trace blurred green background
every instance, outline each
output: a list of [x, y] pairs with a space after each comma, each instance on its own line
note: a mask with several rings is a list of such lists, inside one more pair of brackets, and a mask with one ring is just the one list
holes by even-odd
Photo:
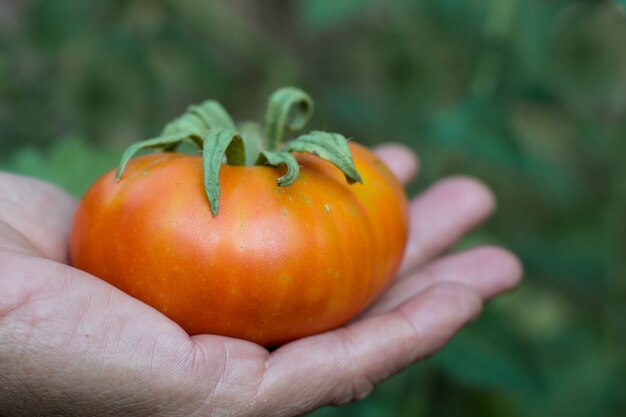
[[319, 410], [312, 416], [625, 416], [626, 412], [626, 48], [626, 1], [518, 0], [304, 0], [158, 1], [0, 0], [0, 168], [43, 177], [80, 195], [96, 177], [114, 166], [128, 143], [153, 136], [189, 104], [216, 97], [239, 119], [262, 118], [267, 94], [284, 84], [302, 87], [316, 99], [316, 114], [310, 126], [338, 131], [371, 145], [387, 141], [403, 142], [419, 152], [423, 172], [409, 188], [412, 195], [445, 175], [464, 174], [478, 176], [495, 190], [499, 204], [495, 217], [461, 243], [461, 247], [482, 243], [501, 244], [520, 255], [526, 270], [524, 284], [514, 292], [490, 303], [480, 320], [463, 331], [441, 353], [398, 374], [380, 386], [367, 400], [353, 405]]

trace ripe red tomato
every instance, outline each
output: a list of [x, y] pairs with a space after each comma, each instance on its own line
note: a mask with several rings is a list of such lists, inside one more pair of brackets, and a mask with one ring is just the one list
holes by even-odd
[[397, 271], [407, 239], [407, 201], [402, 187], [380, 160], [364, 147], [351, 143], [350, 148], [363, 183], [348, 184], [341, 171], [331, 164], [307, 154], [297, 153], [296, 157], [301, 166], [299, 179], [289, 186], [277, 187], [276, 178], [285, 170], [266, 166], [221, 166], [219, 215], [213, 216], [203, 188], [202, 157], [163, 152], [140, 157], [130, 161], [121, 180], [116, 182], [113, 170], [104, 175], [87, 191], [76, 212], [71, 239], [71, 258], [74, 266], [97, 276], [158, 310], [176, 322], [190, 334], [209, 333], [246, 339], [267, 346], [274, 346], [340, 326], [355, 317], [377, 296]]

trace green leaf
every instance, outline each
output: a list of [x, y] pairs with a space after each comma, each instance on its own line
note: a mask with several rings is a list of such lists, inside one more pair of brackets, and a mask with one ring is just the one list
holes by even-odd
[[330, 162], [339, 168], [344, 174], [349, 183], [359, 182], [363, 182], [355, 166], [346, 138], [342, 134], [317, 131], [313, 131], [308, 134], [300, 136], [293, 141], [289, 143], [288, 148], [289, 151], [310, 153]]
[[184, 133], [179, 133], [173, 135], [165, 136], [134, 143], [127, 148], [122, 157], [116, 173], [116, 181], [120, 179], [128, 162], [135, 154], [141, 150], [150, 149], [157, 149], [168, 150], [173, 149], [182, 141], [188, 138], [188, 135]]
[[277, 179], [277, 184], [280, 186], [288, 186], [294, 183], [300, 175], [300, 168], [298, 162], [294, 156], [288, 152], [281, 152], [263, 151], [261, 154], [261, 161], [265, 161], [266, 164], [273, 166], [285, 165], [287, 168], [287, 172], [282, 176]]
[[[495, 387], [501, 389], [507, 389], [525, 393], [529, 397], [535, 394], [538, 388], [536, 378], [522, 355], [517, 354], [514, 349], [505, 349], [497, 342], [470, 330], [466, 330], [455, 337], [454, 341], [448, 344], [439, 354], [434, 361], [444, 373], [457, 382], [472, 387]], [[504, 338], [505, 334], [500, 334], [499, 338]]]
[[43, 150], [27, 147], [22, 148], [7, 160], [0, 163], [0, 169], [25, 175], [32, 176], [47, 180], [60, 186], [75, 196], [80, 196], [102, 175], [119, 161], [119, 152], [108, 148], [98, 147], [91, 144], [86, 140], [78, 137], [72, 136], [58, 139], [50, 148]]
[[313, 113], [313, 102], [309, 95], [303, 91], [293, 87], [285, 87], [276, 91], [269, 99], [265, 122], [266, 122], [266, 137], [268, 141], [268, 149], [274, 151], [278, 149], [282, 141], [284, 130], [296, 131], [302, 129], [311, 117]]
[[229, 129], [211, 129], [206, 137], [204, 141], [203, 156], [203, 166], [204, 184], [205, 192], [208, 198], [213, 216], [217, 216], [219, 209], [220, 188], [219, 179], [219, 174], [225, 155], [228, 162], [232, 165], [242, 165], [245, 160], [245, 145], [243, 140], [237, 132]]

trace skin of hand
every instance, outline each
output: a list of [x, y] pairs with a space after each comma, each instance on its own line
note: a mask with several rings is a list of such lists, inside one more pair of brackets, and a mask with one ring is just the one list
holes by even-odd
[[[365, 398], [381, 380], [440, 349], [460, 328], [478, 315], [485, 300], [518, 284], [522, 267], [514, 256], [499, 247], [481, 247], [446, 255], [446, 250], [493, 211], [494, 200], [489, 190], [476, 180], [462, 177], [445, 179], [433, 185], [410, 203], [410, 236], [402, 269], [394, 283], [359, 318], [342, 328], [289, 343], [272, 352], [250, 342], [213, 335], [188, 336], [181, 328], [157, 311], [87, 273], [68, 266], [68, 237], [76, 202], [64, 192], [45, 182], [0, 172], [0, 415], [185, 416], [297, 416], [327, 404], [343, 404]], [[386, 145], [376, 151], [404, 183], [417, 172], [417, 159], [401, 145]]]

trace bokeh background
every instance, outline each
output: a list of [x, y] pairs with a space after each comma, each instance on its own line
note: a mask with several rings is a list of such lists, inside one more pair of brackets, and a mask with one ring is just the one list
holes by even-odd
[[501, 244], [519, 254], [525, 266], [525, 281], [517, 291], [489, 303], [481, 319], [460, 333], [439, 355], [413, 366], [385, 382], [365, 401], [344, 407], [319, 409], [313, 416], [553, 416], [622, 416], [626, 414], [626, 19], [625, 1], [539, 0], [286, 0], [174, 1], [0, 0], [0, 168], [45, 178], [80, 196], [97, 176], [114, 166], [127, 144], [156, 135], [164, 124], [192, 103], [217, 97], [238, 119], [261, 119], [268, 94], [282, 85], [296, 85], [310, 92], [316, 101], [316, 114], [310, 126], [338, 131], [372, 146], [389, 140], [404, 143], [419, 153], [423, 167], [419, 178], [408, 188], [412, 196], [444, 175], [477, 175], [494, 189], [499, 202], [496, 216], [458, 245], [464, 247], [482, 243]]

